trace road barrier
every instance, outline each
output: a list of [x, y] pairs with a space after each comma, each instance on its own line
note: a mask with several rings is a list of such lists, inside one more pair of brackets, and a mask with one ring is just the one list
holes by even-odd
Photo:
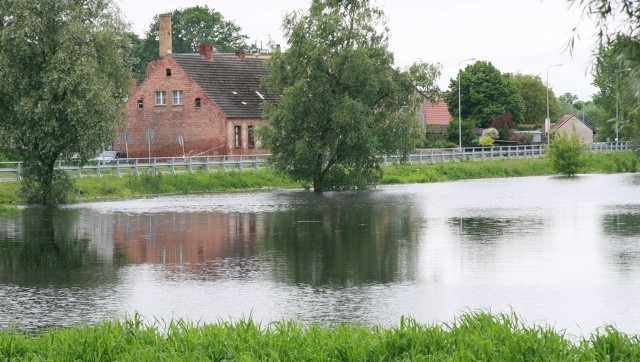
[[[55, 168], [65, 171], [78, 178], [93, 177], [139, 175], [143, 173], [153, 173], [168, 174], [189, 173], [197, 171], [216, 172], [256, 170], [267, 166], [270, 154], [258, 154], [256, 155], [198, 156], [176, 157], [164, 157], [117, 159], [111, 163], [103, 164], [95, 162], [82, 166], [64, 164], [61, 160]], [[417, 149], [404, 160], [409, 163], [431, 164], [466, 161], [478, 161], [502, 159], [517, 159], [541, 157], [545, 155], [545, 145], [521, 145], [517, 146], [478, 147], [439, 149]], [[0, 162], [0, 181], [11, 181], [18, 180], [20, 176], [21, 162]], [[589, 151], [594, 152], [616, 152], [626, 150], [630, 148], [629, 142], [603, 142], [590, 144]], [[402, 156], [389, 155], [382, 158], [382, 163], [386, 165], [403, 162]]]

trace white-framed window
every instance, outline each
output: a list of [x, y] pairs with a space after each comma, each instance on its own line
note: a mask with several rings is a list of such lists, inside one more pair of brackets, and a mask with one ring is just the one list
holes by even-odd
[[167, 103], [166, 92], [164, 91], [156, 91], [155, 94], [155, 101], [156, 105], [166, 105]]
[[176, 105], [182, 105], [183, 103], [183, 91], [181, 90], [174, 90], [173, 93], [173, 104]]
[[235, 126], [234, 129], [234, 146], [236, 147], [240, 147], [242, 146], [241, 137], [241, 126]]

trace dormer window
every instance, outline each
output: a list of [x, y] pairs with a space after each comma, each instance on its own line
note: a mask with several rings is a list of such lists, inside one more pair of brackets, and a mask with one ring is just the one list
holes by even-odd
[[167, 68], [166, 71], [166, 76], [171, 76], [172, 74], [172, 70], [171, 68]]
[[143, 109], [144, 107], [144, 103], [142, 99], [141, 99], [137, 101], [137, 109]]

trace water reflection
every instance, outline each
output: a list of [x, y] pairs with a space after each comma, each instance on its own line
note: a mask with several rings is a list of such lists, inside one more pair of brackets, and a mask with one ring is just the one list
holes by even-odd
[[[333, 194], [321, 195], [305, 194], [287, 209], [265, 213], [161, 213], [130, 215], [118, 213], [114, 220], [116, 250], [132, 263], [149, 263], [166, 265], [166, 272], [191, 273], [201, 278], [217, 279], [222, 277], [251, 278], [257, 271], [272, 273], [274, 278], [289, 284], [328, 285], [350, 285], [366, 283], [386, 283], [412, 279], [415, 272], [415, 247], [418, 233], [419, 219], [412, 215], [411, 202], [393, 197], [376, 197], [374, 193]], [[371, 197], [377, 198], [372, 205]]]
[[15, 325], [27, 329], [33, 329], [98, 321], [115, 313], [116, 305], [113, 298], [113, 289], [117, 281], [116, 268], [119, 258], [114, 255], [111, 242], [104, 245], [100, 238], [111, 231], [104, 229], [104, 218], [84, 218], [79, 212], [55, 208], [30, 207], [23, 210], [19, 216], [6, 215], [0, 218], [0, 312], [0, 326]]
[[91, 242], [96, 236], [92, 227], [95, 223], [87, 223], [87, 219], [81, 219], [79, 211], [72, 211], [55, 208], [30, 207], [23, 210], [19, 217], [5, 216], [1, 222], [0, 241], [0, 282], [24, 285], [54, 284], [59, 285], [100, 283], [114, 274], [105, 271], [111, 271], [113, 262], [118, 260], [108, 248], [104, 249], [99, 248], [100, 243]]
[[508, 218], [496, 217], [479, 216], [475, 217], [458, 217], [450, 218], [448, 223], [451, 229], [458, 234], [462, 241], [475, 244], [493, 244], [502, 240], [514, 240], [510, 238], [516, 236], [523, 237], [538, 232], [542, 229], [542, 223], [538, 220], [534, 220], [530, 218]]
[[275, 256], [274, 276], [286, 283], [319, 286], [329, 285], [340, 286], [398, 282], [413, 280], [417, 269], [417, 243], [421, 219], [416, 214], [409, 199], [404, 197], [387, 197], [380, 192], [319, 195], [306, 195], [306, 200], [291, 211], [271, 214], [265, 221], [264, 249]]
[[640, 207], [634, 206], [627, 206], [625, 207], [619, 207], [604, 214], [602, 218], [602, 227], [608, 238], [607, 249], [612, 255], [611, 259], [615, 261], [617, 266], [623, 271], [628, 272], [635, 269], [640, 269]]
[[460, 311], [487, 307], [496, 312], [513, 309], [531, 321], [549, 323], [572, 332], [587, 332], [610, 321], [629, 333], [639, 332], [640, 316], [634, 312], [640, 292], [640, 190], [637, 175], [586, 175], [570, 180], [548, 177], [481, 180], [439, 184], [391, 186], [368, 192], [316, 194], [299, 190], [168, 197], [77, 205], [56, 209], [26, 208], [17, 216], [0, 214], [0, 328], [13, 323], [25, 328], [83, 323], [138, 311], [152, 320], [178, 318], [207, 322], [251, 316], [264, 322], [292, 318], [304, 321], [321, 321], [396, 324], [401, 315], [412, 315], [422, 322], [447, 321]]

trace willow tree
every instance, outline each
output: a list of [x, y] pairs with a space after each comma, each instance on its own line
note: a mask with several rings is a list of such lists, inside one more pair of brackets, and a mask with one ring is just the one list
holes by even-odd
[[65, 202], [73, 184], [64, 173], [55, 171], [56, 161], [74, 155], [85, 161], [98, 149], [113, 140], [116, 125], [124, 119], [124, 105], [131, 79], [128, 43], [125, 24], [120, 18], [118, 9], [108, 0], [3, 0], [0, 4], [0, 114], [2, 134], [9, 139], [23, 158], [21, 191], [27, 203], [52, 204]]
[[369, 0], [314, 0], [307, 12], [294, 12], [284, 16], [283, 29], [287, 44], [286, 51], [277, 51], [268, 62], [270, 73], [265, 79], [267, 86], [282, 98], [277, 105], [266, 105], [265, 115], [270, 121], [261, 131], [262, 142], [272, 153], [271, 160], [276, 169], [287, 174], [295, 180], [312, 183], [315, 192], [337, 189], [366, 188], [381, 178], [380, 158], [385, 155], [407, 154], [415, 144], [412, 139], [417, 124], [412, 102], [417, 91], [408, 72], [393, 68], [393, 55], [388, 50], [388, 31], [383, 11], [371, 6]]

